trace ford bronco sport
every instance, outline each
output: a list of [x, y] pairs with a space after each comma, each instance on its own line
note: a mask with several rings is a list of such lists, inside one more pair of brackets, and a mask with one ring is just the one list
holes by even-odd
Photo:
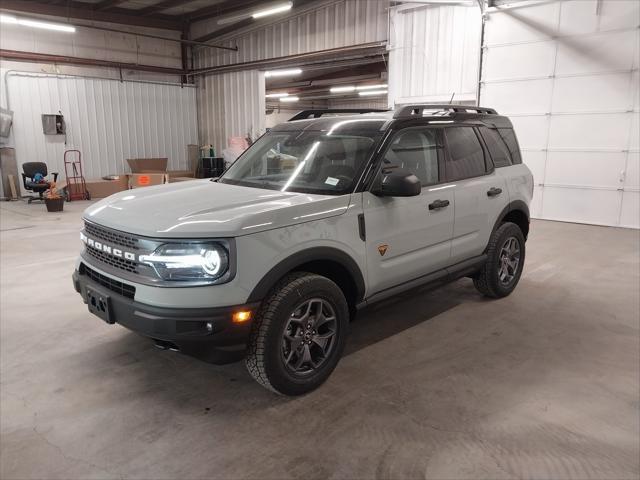
[[466, 276], [471, 277], [479, 293], [496, 299], [512, 293], [523, 270], [533, 184], [531, 172], [523, 163], [511, 121], [488, 108], [447, 105], [409, 105], [389, 112], [341, 110], [304, 111], [260, 137], [221, 177], [126, 191], [95, 203], [84, 212], [83, 249], [73, 276], [74, 286], [93, 313], [110, 324], [117, 323], [154, 340], [157, 345], [202, 357], [206, 352], [242, 351], [250, 374], [264, 386], [282, 394], [296, 395], [311, 391], [327, 380], [344, 350], [348, 323], [361, 307], [419, 286], [440, 284]]

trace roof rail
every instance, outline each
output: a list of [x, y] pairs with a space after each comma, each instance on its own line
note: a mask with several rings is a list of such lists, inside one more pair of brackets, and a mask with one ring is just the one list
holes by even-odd
[[344, 108], [342, 109], [316, 109], [304, 110], [299, 112], [289, 119], [288, 121], [292, 121], [305, 119], [312, 118], [318, 118], [325, 114], [345, 113], [358, 114], [378, 112], [385, 112], [389, 110], [369, 108], [358, 109], [348, 108]]
[[415, 105], [403, 105], [398, 107], [394, 113], [393, 119], [405, 118], [409, 118], [416, 115], [422, 115], [424, 110], [431, 110], [450, 111], [456, 113], [466, 113], [489, 114], [497, 114], [496, 109], [474, 106], [443, 104], [417, 104]]

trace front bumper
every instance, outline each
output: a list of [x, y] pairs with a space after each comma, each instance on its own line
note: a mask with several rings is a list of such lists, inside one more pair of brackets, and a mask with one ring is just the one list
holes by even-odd
[[238, 324], [232, 321], [233, 313], [242, 310], [251, 310], [254, 316], [259, 303], [225, 307], [203, 308], [173, 308], [157, 307], [143, 304], [116, 291], [86, 274], [81, 263], [80, 269], [73, 272], [73, 282], [75, 290], [82, 296], [84, 303], [88, 302], [87, 289], [103, 294], [108, 300], [109, 315], [111, 323], [117, 323], [137, 333], [155, 340], [157, 345], [179, 350], [184, 353], [207, 358], [212, 361], [217, 361], [213, 351], [222, 352], [243, 351], [251, 330], [251, 320]]

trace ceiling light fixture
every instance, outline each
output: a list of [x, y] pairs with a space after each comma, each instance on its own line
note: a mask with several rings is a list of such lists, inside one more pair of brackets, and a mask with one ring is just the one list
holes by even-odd
[[297, 102], [299, 99], [299, 97], [295, 96], [286, 96], [288, 97], [284, 97], [280, 98], [280, 101], [283, 102]]
[[386, 84], [377, 84], [375, 85], [368, 85], [358, 86], [357, 85], [356, 90], [360, 91], [361, 90], [380, 89], [386, 89], [388, 85]]
[[331, 87], [330, 90], [331, 93], [336, 93], [351, 92], [356, 90], [356, 86], [345, 86], [341, 87]]
[[286, 3], [279, 5], [266, 9], [258, 11], [252, 14], [252, 18], [256, 19], [275, 14], [287, 11], [292, 8], [292, 2], [286, 2]]
[[36, 28], [52, 30], [71, 33], [75, 32], [76, 30], [75, 26], [68, 25], [45, 22], [35, 20], [19, 18], [13, 16], [1, 14], [0, 17], [0, 23], [21, 25]]
[[278, 98], [287, 97], [289, 94], [285, 92], [281, 92], [283, 93], [276, 93], [266, 94], [265, 97], [268, 98]]
[[266, 78], [273, 77], [286, 76], [293, 75], [297, 75], [302, 73], [302, 70], [299, 68], [294, 68], [290, 69], [276, 70], [271, 71], [267, 71], [265, 72], [265, 76]]
[[363, 91], [359, 92], [359, 96], [370, 96], [387, 94], [388, 92], [386, 89], [384, 90], [371, 90]]

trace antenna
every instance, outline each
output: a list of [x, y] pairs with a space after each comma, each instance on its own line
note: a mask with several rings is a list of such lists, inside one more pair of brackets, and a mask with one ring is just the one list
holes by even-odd
[[453, 92], [451, 98], [449, 102], [449, 104], [451, 104], [454, 98], [455, 94], [455, 92]]

